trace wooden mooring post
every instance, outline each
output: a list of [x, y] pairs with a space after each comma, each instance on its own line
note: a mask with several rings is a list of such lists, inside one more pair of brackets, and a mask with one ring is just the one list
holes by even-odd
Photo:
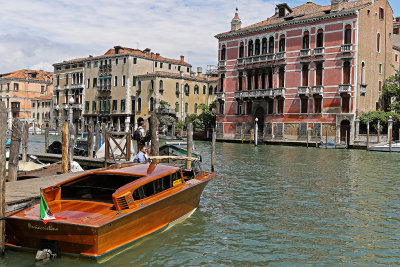
[[307, 129], [306, 137], [307, 139], [307, 148], [309, 148], [309, 130]]
[[50, 128], [48, 124], [46, 125], [45, 134], [45, 146], [44, 150], [46, 154], [49, 146], [49, 128]]
[[159, 146], [158, 129], [159, 123], [158, 119], [156, 115], [152, 115], [150, 119], [151, 140], [151, 155], [154, 156], [158, 156], [159, 154]]
[[88, 156], [91, 158], [93, 158], [94, 139], [94, 126], [92, 121], [91, 121], [88, 126]]
[[75, 127], [71, 122], [69, 125], [69, 135], [68, 152], [68, 158], [69, 166], [68, 171], [72, 170], [71, 169], [74, 155], [75, 137]]
[[[193, 147], [193, 125], [192, 123], [188, 123], [187, 130], [187, 157], [192, 157]], [[191, 161], [189, 160], [187, 160], [186, 164], [186, 168], [189, 169], [191, 168]]]
[[29, 125], [26, 121], [23, 125], [22, 136], [22, 162], [27, 162], [28, 147], [29, 137]]
[[68, 122], [64, 122], [62, 128], [62, 173], [67, 173], [69, 168], [68, 153], [68, 145], [69, 141], [68, 134]]
[[215, 128], [213, 128], [212, 135], [212, 140], [211, 157], [211, 171], [214, 172], [215, 166], [215, 158], [216, 142], [216, 132]]
[[390, 128], [389, 133], [389, 152], [392, 152], [392, 138], [393, 140], [392, 135], [392, 128]]
[[107, 127], [106, 123], [102, 123], [102, 133], [101, 144], [102, 146], [105, 142], [106, 137]]
[[367, 134], [366, 147], [367, 152], [369, 149], [369, 120], [367, 123]]
[[15, 119], [12, 125], [12, 133], [11, 138], [10, 153], [9, 157], [8, 174], [8, 181], [16, 181], [17, 179], [17, 175], [19, 160], [19, 152], [21, 141], [21, 134], [22, 127], [21, 122], [17, 119]]
[[[6, 200], [5, 202], [6, 178], [6, 142], [7, 120], [7, 110], [5, 106], [5, 102], [0, 101], [0, 192], [1, 196], [0, 209], [0, 218], [4, 218], [5, 214]], [[4, 256], [5, 246], [5, 220], [0, 220], [0, 254]]]

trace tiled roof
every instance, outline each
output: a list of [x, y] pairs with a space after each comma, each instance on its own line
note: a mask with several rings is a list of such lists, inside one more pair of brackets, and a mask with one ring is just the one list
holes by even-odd
[[[141, 75], [136, 76], [139, 77], [163, 77], [170, 78], [181, 79], [181, 77], [179, 73], [164, 72], [160, 71], [156, 71], [156, 72], [149, 73]], [[207, 80], [207, 76], [202, 75], [198, 76], [196, 75], [192, 75], [184, 74], [183, 77], [184, 80], [194, 80], [204, 82], [208, 81]]]
[[52, 72], [48, 72], [41, 70], [31, 70], [23, 69], [18, 71], [10, 72], [11, 73], [0, 74], [0, 78], [13, 79], [19, 79], [30, 80], [48, 82], [52, 82], [53, 77], [53, 73]]
[[[152, 59], [177, 64], [190, 66], [192, 65], [184, 61], [182, 63], [181, 60], [167, 58], [163, 57], [158, 54], [154, 53], [147, 53], [143, 50], [124, 47], [120, 47], [118, 55], [130, 55], [135, 56]], [[105, 54], [98, 56], [91, 56], [84, 58], [80, 58], [69, 60], [64, 61], [60, 63], [55, 63], [58, 64], [67, 63], [71, 63], [79, 61], [83, 61], [88, 60], [104, 58], [113, 56], [117, 55], [115, 51], [115, 48], [110, 48]]]
[[53, 98], [53, 94], [50, 94], [41, 96], [37, 97], [31, 99], [33, 100], [37, 100], [46, 99], [52, 99]]
[[340, 12], [347, 12], [359, 10], [371, 4], [371, 0], [356, 0], [358, 1], [344, 2], [341, 4], [341, 8], [338, 12], [334, 12], [330, 13], [331, 9], [331, 5], [323, 6], [310, 2], [304, 4], [293, 8], [290, 14], [283, 17], [279, 17], [279, 14], [275, 14], [269, 18], [260, 22], [244, 27], [239, 30], [235, 31], [231, 31], [219, 34], [216, 36], [217, 38], [221, 35], [223, 35], [235, 32], [239, 33], [243, 31], [255, 29], [259, 27], [270, 26], [286, 22], [300, 21], [306, 19], [323, 16], [328, 14], [332, 14]]

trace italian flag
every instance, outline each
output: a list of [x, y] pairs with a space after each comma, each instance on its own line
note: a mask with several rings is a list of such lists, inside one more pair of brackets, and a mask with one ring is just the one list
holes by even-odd
[[41, 191], [40, 211], [40, 217], [42, 221], [46, 224], [46, 223], [51, 220], [62, 219], [59, 217], [57, 217], [53, 215], [51, 211], [50, 211], [43, 195]]

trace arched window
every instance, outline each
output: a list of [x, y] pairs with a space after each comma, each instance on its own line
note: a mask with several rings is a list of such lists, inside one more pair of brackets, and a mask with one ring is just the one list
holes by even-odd
[[179, 96], [180, 92], [179, 87], [179, 83], [176, 83], [176, 91], [175, 91], [177, 98]]
[[179, 102], [176, 102], [175, 105], [175, 112], [179, 112]]
[[149, 110], [151, 113], [154, 109], [154, 100], [152, 96], [149, 100]]
[[343, 65], [343, 84], [350, 84], [350, 77], [351, 69], [351, 65], [350, 61], [345, 61]]
[[279, 88], [284, 88], [285, 84], [285, 80], [284, 82], [285, 76], [285, 69], [284, 67], [280, 67], [279, 70]]
[[225, 60], [226, 58], [226, 49], [225, 45], [223, 47], [222, 45], [221, 53], [221, 57], [220, 55], [221, 60]]
[[186, 95], [189, 96], [190, 90], [190, 88], [188, 84], [185, 84], [185, 88], [184, 86], [185, 91], [184, 89]]
[[140, 96], [137, 100], [137, 111], [140, 112], [141, 112], [141, 100]]
[[248, 72], [247, 77], [247, 90], [251, 90], [252, 88], [252, 73], [250, 72]]
[[268, 49], [267, 44], [267, 38], [263, 38], [262, 41], [262, 54], [267, 54], [268, 51], [266, 50]]
[[380, 40], [381, 38], [380, 33], [377, 33], [377, 52], [380, 52]]
[[203, 95], [207, 94], [206, 93], [206, 85], [203, 85]]
[[361, 85], [365, 85], [366, 84], [365, 81], [365, 62], [362, 62], [361, 67]]
[[138, 81], [138, 89], [140, 92], [141, 88], [141, 81]]
[[154, 90], [154, 80], [151, 80], [150, 89], [153, 90]]
[[350, 44], [352, 43], [352, 39], [351, 34], [352, 36], [352, 30], [351, 25], [347, 25], [346, 24], [345, 29], [344, 44]]
[[316, 85], [318, 86], [322, 86], [323, 76], [323, 68], [322, 63], [317, 63], [316, 68]]
[[220, 81], [220, 92], [221, 92], [225, 91], [223, 90], [224, 88], [225, 74], [221, 74]]
[[274, 52], [274, 38], [272, 35], [269, 39], [268, 48], [268, 52], [269, 54], [273, 54]]
[[194, 87], [194, 94], [199, 94], [199, 86], [196, 84]]
[[303, 64], [302, 67], [302, 86], [308, 86], [309, 82], [308, 80], [309, 72], [309, 68], [308, 64]]
[[218, 86], [216, 85], [214, 89], [214, 94], [216, 94], [218, 90]]
[[213, 85], [209, 86], [209, 95], [212, 95], [213, 93], [213, 86], [211, 86]]
[[198, 109], [198, 105], [196, 102], [194, 105], [194, 113], [197, 114]]
[[305, 49], [309, 49], [309, 32], [307, 31], [305, 31], [303, 37], [302, 48]]
[[239, 58], [243, 58], [244, 56], [244, 46], [243, 42], [240, 43], [239, 52]]
[[279, 45], [279, 52], [284, 52], [285, 50], [285, 36], [283, 35], [280, 36]]
[[323, 30], [321, 29], [319, 29], [317, 34], [316, 43], [316, 47], [319, 48], [324, 47], [324, 43]]
[[159, 82], [159, 89], [162, 90], [163, 90], [163, 82], [161, 79]]
[[238, 90], [241, 91], [242, 89], [243, 77], [243, 73], [241, 72], [239, 72], [238, 79]]
[[248, 46], [248, 56], [253, 56], [253, 42], [254, 41], [250, 40]]
[[260, 53], [260, 40], [258, 39], [256, 39], [255, 44], [255, 55], [259, 55]]

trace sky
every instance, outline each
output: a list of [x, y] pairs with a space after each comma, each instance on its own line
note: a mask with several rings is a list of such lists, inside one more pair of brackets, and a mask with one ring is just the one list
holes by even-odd
[[[154, 52], [170, 58], [179, 59], [180, 55], [184, 55], [186, 61], [196, 67], [200, 66], [205, 70], [206, 66], [216, 64], [217, 58], [217, 41], [214, 37], [216, 34], [230, 30], [230, 23], [237, 5], [243, 27], [263, 20], [274, 14], [275, 4], [286, 2], [292, 7], [304, 4], [307, 0], [296, 1], [290, 0], [172, 0], [79, 0], [1, 0], [0, 19], [0, 74], [21, 69], [41, 69], [53, 72], [52, 64], [75, 58], [86, 57], [90, 55], [100, 55], [116, 45], [142, 49], [149, 48]], [[396, 16], [400, 16], [400, 0], [389, 0]], [[313, 0], [313, 2], [322, 5], [329, 5], [331, 0]]]

